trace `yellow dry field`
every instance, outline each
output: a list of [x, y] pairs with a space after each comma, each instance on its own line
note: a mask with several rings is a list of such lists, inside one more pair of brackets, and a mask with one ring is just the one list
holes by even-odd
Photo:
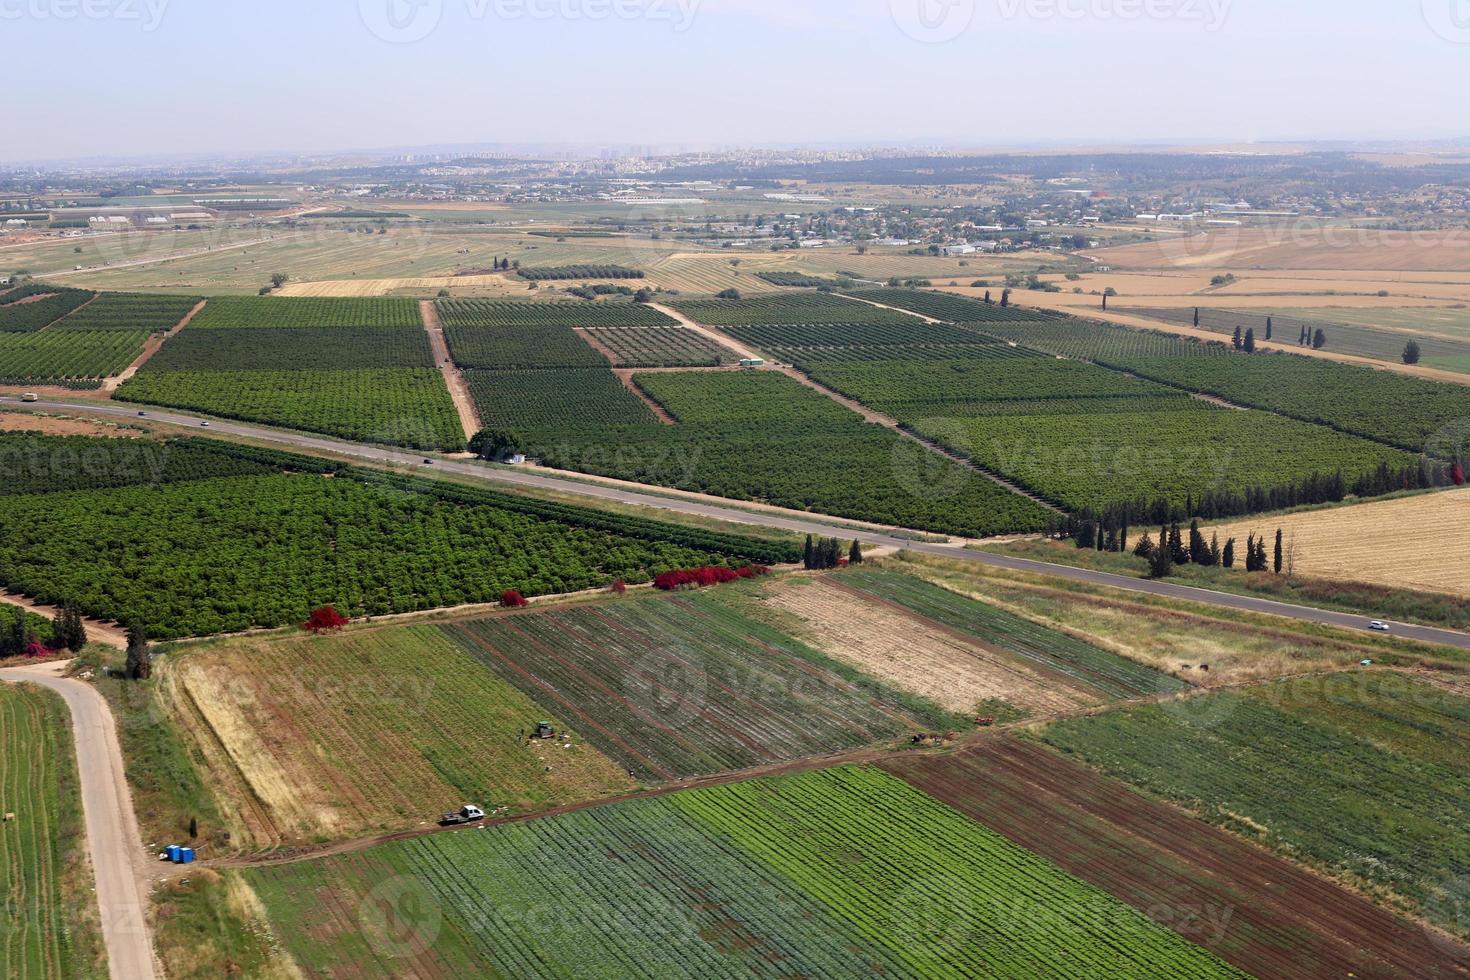
[[520, 735], [551, 714], [477, 663], [433, 626], [366, 629], [329, 637], [242, 637], [176, 655], [164, 674], [165, 701], [208, 765], [235, 845], [247, 849], [417, 827], [468, 801], [525, 812], [612, 795], [635, 788], [632, 779], [608, 758], [577, 739], [570, 750], [548, 743], [524, 744]]
[[77, 419], [57, 417], [30, 413], [0, 410], [0, 432], [28, 432], [59, 436], [85, 436], [110, 438], [135, 438], [143, 434], [141, 430], [124, 428], [116, 425]]
[[1353, 228], [1296, 224], [1274, 226], [1227, 228], [1092, 252], [1097, 261], [1123, 269], [1214, 269], [1221, 272], [1247, 269], [1302, 270], [1335, 270], [1345, 272], [1447, 272], [1470, 273], [1470, 232], [1459, 230], [1431, 232], [1398, 232], [1369, 228]]
[[1126, 596], [1053, 588], [1042, 578], [989, 573], [966, 563], [926, 557], [903, 562], [905, 572], [990, 604], [1206, 688], [1250, 683], [1353, 664], [1374, 651], [1357, 645], [1132, 601]]
[[1278, 527], [1295, 539], [1297, 572], [1306, 577], [1349, 581], [1470, 597], [1470, 564], [1462, 559], [1470, 550], [1470, 487], [1406, 498], [1221, 525], [1218, 530], [1222, 540], [1232, 536], [1243, 542], [1250, 533], [1273, 536]]
[[952, 712], [973, 714], [990, 701], [1002, 701], [1038, 716], [1101, 703], [1096, 695], [1069, 688], [1054, 678], [1044, 677], [1020, 659], [1001, 650], [961, 638], [937, 624], [865, 600], [818, 579], [795, 578], [774, 589], [766, 599], [772, 607], [797, 618], [803, 626], [803, 638], [828, 654], [896, 687], [927, 698]]

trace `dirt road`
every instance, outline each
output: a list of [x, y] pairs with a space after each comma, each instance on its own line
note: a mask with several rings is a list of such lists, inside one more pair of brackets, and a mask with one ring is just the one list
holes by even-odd
[[125, 382], [133, 377], [161, 348], [165, 342], [183, 330], [206, 305], [206, 301], [200, 301], [179, 323], [165, 333], [151, 335], [146, 342], [142, 354], [120, 374], [103, 382], [102, 390], [110, 395], [114, 392]]
[[[86, 628], [89, 641], [100, 643], [120, 649], [125, 649], [127, 644], [125, 631], [117, 625], [84, 618], [83, 622]], [[54, 618], [58, 610], [52, 606], [41, 605], [22, 595], [0, 589], [0, 603], [25, 609], [48, 619]]]
[[105, 699], [89, 684], [59, 676], [65, 664], [51, 664], [0, 670], [0, 681], [33, 683], [56, 692], [66, 703], [72, 719], [89, 856], [96, 880], [96, 892], [111, 975], [118, 980], [151, 980], [162, 973], [157, 969], [148, 923], [149, 876], [112, 713]]
[[462, 373], [451, 357], [442, 324], [433, 301], [425, 300], [421, 302], [422, 317], [429, 337], [435, 363], [441, 371], [458, 413], [467, 441], [474, 437], [482, 428], [475, 404]]

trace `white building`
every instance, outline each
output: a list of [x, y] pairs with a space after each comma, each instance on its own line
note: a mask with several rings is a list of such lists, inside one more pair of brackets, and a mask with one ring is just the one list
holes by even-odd
[[976, 253], [978, 250], [976, 246], [968, 243], [960, 243], [960, 244], [945, 246], [942, 253], [948, 256], [967, 255]]

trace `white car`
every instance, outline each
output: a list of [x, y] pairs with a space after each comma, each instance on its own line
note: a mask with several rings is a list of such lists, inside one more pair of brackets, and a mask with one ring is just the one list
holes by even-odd
[[1379, 632], [1390, 632], [1391, 628], [1388, 623], [1380, 621], [1373, 621], [1370, 625], [1371, 630]]

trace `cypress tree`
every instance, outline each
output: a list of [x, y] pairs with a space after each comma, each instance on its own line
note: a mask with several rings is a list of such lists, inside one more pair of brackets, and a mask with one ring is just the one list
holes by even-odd
[[1146, 558], [1150, 558], [1155, 550], [1155, 546], [1150, 536], [1146, 532], [1138, 543], [1133, 552], [1135, 556]]
[[1273, 317], [1267, 316], [1265, 338], [1268, 342], [1273, 338]]
[[70, 624], [68, 606], [64, 605], [57, 608], [52, 620], [52, 639], [51, 644], [53, 648], [58, 650], [67, 648], [70, 635]]
[[1174, 563], [1169, 548], [1162, 546], [1154, 548], [1149, 558], [1149, 569], [1148, 574], [1151, 579], [1162, 579], [1171, 574]]
[[1233, 345], [1236, 350], [1241, 350], [1243, 347], [1243, 332], [1241, 326], [1236, 326], [1233, 337]]
[[1234, 568], [1236, 559], [1235, 550], [1236, 541], [1233, 537], [1226, 542], [1222, 555], [1222, 566], [1230, 570]]
[[1274, 572], [1278, 575], [1282, 574], [1284, 566], [1284, 535], [1282, 530], [1278, 529], [1275, 540], [1274, 555]]
[[1208, 549], [1200, 529], [1198, 520], [1194, 520], [1191, 524], [1189, 535], [1189, 556], [1192, 563], [1203, 566], [1208, 564]]
[[809, 534], [806, 539], [804, 549], [803, 557], [805, 570], [814, 570], [815, 567], [814, 562], [815, 554], [813, 537]]
[[852, 543], [849, 554], [849, 565], [855, 565], [863, 564], [864, 560], [860, 541], [855, 539]]
[[1188, 563], [1189, 555], [1184, 545], [1180, 525], [1176, 523], [1170, 528], [1169, 537], [1169, 548], [1171, 560], [1174, 565], [1183, 565]]
[[1316, 332], [1311, 343], [1314, 349], [1321, 349], [1325, 347], [1327, 342], [1327, 337], [1324, 329], [1319, 328]]
[[1254, 330], [1253, 327], [1246, 332], [1243, 344], [1243, 348], [1246, 353], [1254, 353], [1256, 349], [1256, 344]]
[[1193, 321], [1193, 326], [1197, 329], [1200, 325], [1200, 308], [1194, 308]]
[[1218, 533], [1212, 535], [1212, 538], [1209, 550], [1209, 558], [1208, 565], [1211, 567], [1219, 567], [1222, 558], [1222, 554], [1218, 538]]

